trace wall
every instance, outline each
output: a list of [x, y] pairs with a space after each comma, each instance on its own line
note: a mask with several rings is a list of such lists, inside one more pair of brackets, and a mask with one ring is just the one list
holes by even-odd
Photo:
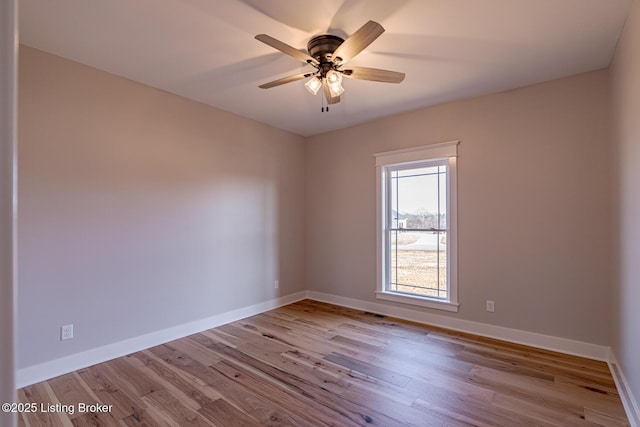
[[632, 4], [625, 26], [620, 38], [610, 70], [611, 84], [611, 111], [613, 136], [616, 155], [614, 167], [618, 206], [616, 221], [618, 232], [617, 246], [615, 250], [617, 254], [617, 286], [613, 312], [614, 320], [614, 351], [628, 382], [629, 387], [636, 399], [640, 399], [640, 309], [640, 246], [640, 167], [640, 85], [640, 3], [636, 0]]
[[[307, 153], [307, 285], [310, 290], [371, 302], [375, 301], [375, 165], [373, 153], [460, 139], [458, 164], [459, 250], [459, 311], [456, 315], [433, 310], [437, 314], [603, 345], [609, 345], [610, 293], [610, 265], [609, 144], [607, 130], [607, 72], [602, 70], [505, 92], [424, 109], [309, 138]], [[485, 312], [486, 299], [495, 300], [496, 313]]]
[[[36, 50], [23, 46], [20, 53], [19, 128], [19, 329], [18, 368], [24, 368], [47, 361], [304, 290], [304, 141], [301, 137]], [[74, 323], [75, 339], [59, 341], [59, 326]], [[280, 280], [280, 289], [274, 289], [274, 279]]]
[[[15, 214], [16, 198], [15, 162], [16, 146], [16, 99], [17, 83], [16, 79], [17, 53], [17, 2], [12, 0], [0, 2], [0, 73], [0, 404], [7, 402], [16, 402], [15, 385], [15, 257], [16, 248], [15, 243], [16, 218]], [[0, 426], [14, 426], [16, 422], [16, 414], [0, 411]]]

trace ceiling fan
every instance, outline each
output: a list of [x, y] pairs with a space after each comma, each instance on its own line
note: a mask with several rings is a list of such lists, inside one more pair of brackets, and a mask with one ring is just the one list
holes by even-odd
[[340, 96], [344, 91], [342, 84], [343, 76], [354, 79], [393, 83], [401, 83], [404, 79], [406, 74], [400, 72], [363, 67], [346, 67], [345, 65], [359, 54], [386, 30], [378, 23], [370, 20], [346, 39], [330, 34], [323, 34], [312, 37], [307, 44], [307, 54], [298, 50], [291, 46], [265, 34], [259, 34], [254, 38], [292, 57], [313, 66], [316, 70], [311, 72], [298, 74], [282, 78], [260, 85], [263, 90], [311, 77], [305, 84], [306, 88], [314, 95], [322, 88], [328, 104], [335, 104], [340, 102]]

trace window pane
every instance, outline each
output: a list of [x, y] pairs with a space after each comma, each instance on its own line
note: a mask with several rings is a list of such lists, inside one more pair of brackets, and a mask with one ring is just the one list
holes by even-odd
[[438, 298], [447, 299], [446, 254], [446, 233], [416, 231], [391, 231], [391, 238], [389, 291], [415, 294]]
[[447, 272], [447, 214], [446, 206], [447, 200], [446, 163], [430, 166], [407, 169], [394, 169], [389, 171], [389, 204], [390, 214], [389, 228], [388, 279], [387, 290], [442, 299], [448, 299]]
[[390, 228], [399, 229], [446, 229], [446, 166], [442, 165], [398, 170], [391, 171], [389, 184], [390, 188], [391, 217], [389, 224]]

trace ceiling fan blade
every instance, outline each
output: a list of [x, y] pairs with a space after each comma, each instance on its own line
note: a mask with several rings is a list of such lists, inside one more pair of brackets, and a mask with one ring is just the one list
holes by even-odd
[[311, 76], [315, 73], [303, 73], [282, 78], [260, 85], [259, 88], [266, 89], [285, 84], [306, 78]]
[[290, 56], [294, 58], [303, 62], [317, 65], [319, 62], [307, 54], [304, 53], [285, 43], [265, 34], [260, 34], [255, 36], [255, 39], [260, 41]]
[[363, 67], [350, 67], [350, 68], [342, 71], [343, 75], [355, 79], [391, 83], [399, 83], [403, 81], [405, 77], [405, 73], [393, 71], [378, 69]]
[[380, 24], [374, 21], [369, 21], [355, 32], [338, 47], [333, 54], [334, 61], [343, 64], [351, 60], [361, 52], [382, 34], [385, 30]]
[[331, 93], [328, 84], [325, 82], [323, 82], [323, 92], [328, 104], [330, 105], [339, 103], [340, 101], [340, 96], [334, 97], [331, 96]]

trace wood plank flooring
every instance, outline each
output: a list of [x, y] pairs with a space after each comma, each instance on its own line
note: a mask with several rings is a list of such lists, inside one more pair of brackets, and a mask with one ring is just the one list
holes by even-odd
[[[53, 411], [20, 414], [20, 426], [363, 426], [629, 426], [608, 367], [604, 363], [417, 324], [313, 301], [306, 300], [27, 387], [18, 391], [21, 403], [33, 402]], [[80, 403], [106, 405], [92, 411], [82, 410]], [[56, 405], [66, 405], [66, 412], [55, 412]]]

